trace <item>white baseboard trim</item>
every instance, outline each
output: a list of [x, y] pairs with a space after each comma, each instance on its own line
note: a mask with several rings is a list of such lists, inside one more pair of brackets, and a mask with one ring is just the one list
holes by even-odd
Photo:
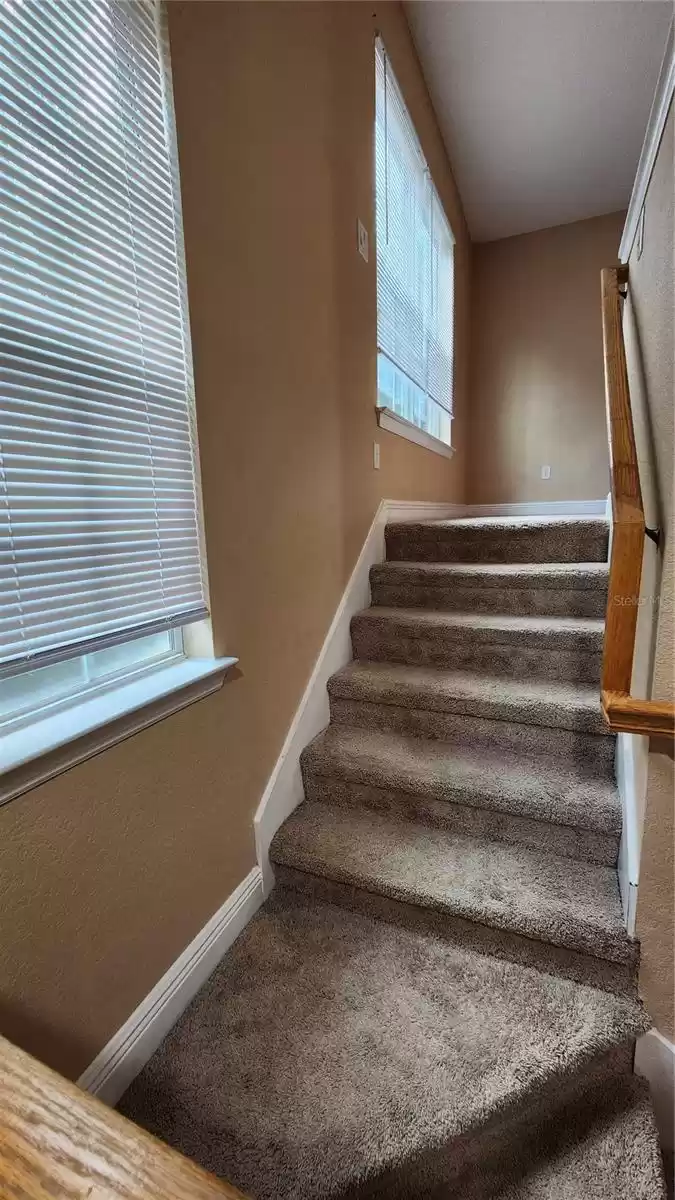
[[652, 1096], [656, 1120], [662, 1145], [666, 1149], [670, 1151], [675, 1150], [675, 1046], [656, 1030], [652, 1029], [637, 1041], [634, 1066], [635, 1072], [648, 1079]]
[[377, 510], [358, 559], [335, 614], [281, 751], [255, 814], [254, 825], [257, 856], [263, 875], [265, 896], [274, 887], [274, 878], [268, 855], [269, 846], [274, 835], [284, 821], [303, 799], [303, 789], [299, 762], [301, 753], [309, 743], [329, 723], [329, 703], [326, 687], [329, 677], [352, 659], [350, 628], [351, 617], [370, 604], [369, 574], [371, 566], [384, 559], [384, 529], [388, 522], [409, 522], [419, 520], [447, 519], [465, 515], [465, 506], [460, 504], [383, 500]]
[[263, 901], [262, 873], [257, 865], [221, 906], [85, 1071], [78, 1081], [78, 1085], [109, 1105], [115, 1105], [237, 937], [243, 930]]
[[619, 850], [618, 867], [619, 886], [625, 924], [629, 936], [634, 937], [640, 865], [641, 846], [646, 796], [649, 747], [649, 740], [646, 736], [623, 733], [619, 733], [616, 740], [615, 773], [622, 809], [622, 830]]
[[519, 517], [532, 516], [549, 517], [572, 516], [606, 516], [607, 498], [601, 500], [557, 501], [540, 501], [509, 503], [465, 505], [463, 515], [469, 517]]

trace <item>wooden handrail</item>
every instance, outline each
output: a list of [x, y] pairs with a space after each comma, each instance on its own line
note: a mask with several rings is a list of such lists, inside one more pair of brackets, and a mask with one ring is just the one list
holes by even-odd
[[622, 322], [620, 287], [628, 282], [628, 266], [603, 269], [601, 273], [605, 386], [613, 531], [612, 536], [601, 689], [602, 710], [611, 730], [671, 737], [675, 736], [675, 706], [630, 696], [639, 602], [645, 531], [645, 521], [632, 416]]
[[131, 1123], [0, 1036], [0, 1196], [36, 1200], [58, 1197], [62, 1200], [206, 1200], [245, 1200], [242, 1194]]

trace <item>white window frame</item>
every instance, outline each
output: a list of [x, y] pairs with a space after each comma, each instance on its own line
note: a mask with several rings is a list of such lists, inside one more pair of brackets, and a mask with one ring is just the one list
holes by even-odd
[[[433, 452], [448, 459], [453, 457], [452, 433], [453, 411], [451, 407], [449, 414], [449, 441], [447, 442], [435, 436], [382, 401], [377, 384], [376, 386], [376, 416], [379, 427], [404, 438]], [[420, 146], [419, 153], [423, 160], [429, 183], [439, 206], [443, 208], [439, 195]], [[380, 53], [387, 59], [387, 52], [382, 41], [378, 36], [375, 47], [375, 61]], [[451, 335], [453, 359], [455, 346], [455, 322], [453, 313], [453, 324]], [[454, 248], [455, 240], [449, 219], [444, 215]], [[453, 297], [455, 278], [455, 258], [453, 253], [451, 268], [453, 275]], [[404, 100], [404, 106], [412, 128], [416, 128]], [[373, 208], [377, 209], [377, 181], [374, 177], [375, 204]], [[402, 91], [394, 76], [393, 83], [402, 97]], [[377, 116], [374, 125], [374, 141], [377, 135]], [[427, 402], [436, 403], [427, 393], [426, 398]], [[377, 355], [378, 362], [381, 353], [378, 344]], [[453, 372], [452, 388], [454, 393], [454, 374]], [[377, 255], [377, 229], [376, 231], [376, 257]], [[400, 370], [393, 363], [394, 370]]]
[[[162, 638], [165, 647], [154, 652], [147, 647], [148, 638], [140, 638], [126, 642], [122, 646], [92, 651], [83, 655], [4, 677], [3, 682], [25, 683], [24, 699], [15, 704], [9, 699], [7, 687], [0, 694], [0, 737], [6, 737], [16, 731], [117, 687], [139, 676], [183, 660], [186, 656], [183, 644], [183, 628], [175, 628], [150, 637], [154, 642]], [[98, 672], [95, 668], [104, 656], [114, 659], [108, 670]], [[60, 687], [59, 677], [64, 672], [73, 677]]]
[[[13, 707], [0, 696], [0, 806], [45, 781], [220, 688], [228, 670], [237, 663], [236, 657], [215, 656], [210, 618], [153, 636], [154, 651], [149, 649], [149, 636], [139, 631], [137, 638], [32, 669], [25, 663], [3, 678], [15, 681], [21, 673], [35, 679], [34, 703], [29, 696]], [[195, 464], [198, 512], [206, 592], [209, 592], [204, 549], [198, 453]], [[68, 688], [58, 685], [58, 668], [64, 668], [70, 662], [79, 678]], [[169, 110], [169, 124], [174, 124], [169, 67], [165, 101]], [[177, 176], [177, 150], [173, 128], [170, 151]], [[166, 651], [157, 653], [156, 638], [166, 637]], [[105, 655], [110, 669], [91, 672], [102, 660]], [[183, 296], [186, 313], [188, 301], [182, 277]]]

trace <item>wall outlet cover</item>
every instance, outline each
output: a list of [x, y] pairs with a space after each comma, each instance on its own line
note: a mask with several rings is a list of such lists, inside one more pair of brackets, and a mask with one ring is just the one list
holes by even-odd
[[541, 476], [542, 480], [546, 480], [550, 479], [551, 473], [551, 469], [550, 465], [542, 465], [541, 470]]
[[357, 222], [357, 240], [358, 252], [365, 261], [368, 262], [369, 253], [368, 242], [368, 231], [360, 219]]

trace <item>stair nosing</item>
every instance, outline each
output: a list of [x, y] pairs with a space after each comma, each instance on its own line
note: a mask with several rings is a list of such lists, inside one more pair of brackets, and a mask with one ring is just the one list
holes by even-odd
[[[598, 780], [607, 783], [609, 792], [617, 798], [611, 809], [589, 806], [587, 811], [605, 815], [608, 823], [580, 824], [578, 820], [564, 820], [564, 813], [557, 812], [546, 816], [532, 810], [531, 802], [526, 811], [514, 809], [500, 802], [500, 797], [477, 784], [475, 789], [457, 787], [457, 796], [453, 798], [439, 794], [439, 790], [425, 772], [420, 771], [414, 790], [386, 774], [377, 782], [372, 782], [362, 765], [350, 771], [333, 759], [333, 772], [324, 770], [321, 763], [316, 764], [316, 756], [323, 750], [328, 757], [332, 756], [331, 739], [337, 726], [331, 724], [314, 738], [301, 752], [301, 767], [320, 778], [338, 780], [344, 783], [390, 790], [412, 797], [426, 797], [440, 802], [500, 813], [529, 820], [611, 837], [619, 837], [621, 832], [621, 807], [616, 786], [611, 780]], [[358, 734], [361, 741], [367, 739], [384, 742], [388, 740], [409, 741], [424, 744], [427, 740], [435, 745], [441, 744], [439, 739], [426, 739], [390, 732], [375, 731], [347, 725], [342, 725], [339, 732], [347, 740], [349, 730]], [[472, 797], [478, 797], [481, 802], [477, 803]], [[587, 781], [579, 780], [581, 787]]]
[[[481, 685], [490, 681], [504, 683], [500, 677], [477, 674], [431, 664], [410, 664], [377, 660], [354, 659], [334, 673], [327, 682], [328, 694], [332, 697], [394, 707], [407, 707], [403, 702], [375, 693], [367, 694], [367, 669], [373, 670], [376, 675], [392, 670], [403, 677], [408, 671], [430, 676], [429, 683], [422, 682], [403, 689], [406, 697], [414, 696], [419, 702], [415, 707], [420, 710], [472, 717], [482, 720], [493, 720], [508, 724], [526, 724], [530, 726], [601, 737], [612, 737], [612, 732], [603, 722], [598, 729], [585, 729], [522, 719], [517, 706], [525, 704], [532, 691], [542, 691], [541, 701], [556, 704], [556, 699], [547, 700], [545, 693], [551, 686], [550, 680], [538, 680], [533, 688], [531, 680], [525, 685], [518, 680], [509, 681], [517, 693], [511, 698], [498, 699], [481, 694]], [[601, 716], [600, 691], [595, 685], [569, 682], [562, 690], [570, 694], [567, 706], [563, 703], [564, 711], [572, 716]], [[452, 678], [475, 679], [477, 686], [475, 693], [441, 696], [429, 688], [432, 676]], [[364, 694], [358, 695], [349, 682], [352, 676], [359, 674], [363, 682]], [[492, 712], [500, 703], [510, 705], [513, 715], [499, 716]], [[474, 701], [485, 710], [478, 713], [458, 706]], [[451, 706], [432, 702], [440, 699], [449, 702]], [[574, 703], [573, 692], [579, 693], [578, 703]], [[517, 695], [519, 686], [523, 691]]]
[[[627, 936], [619, 943], [611, 931], [591, 919], [575, 920], [574, 931], [585, 930], [576, 941], [572, 933], [567, 937], [558, 924], [553, 935], [540, 928], [537, 932], [522, 928], [516, 919], [509, 919], [509, 915], [494, 909], [489, 913], [468, 905], [465, 909], [455, 900], [434, 896], [431, 891], [421, 894], [414, 892], [405, 882], [397, 886], [372, 875], [364, 877], [340, 860], [340, 851], [335, 852], [331, 861], [320, 863], [318, 859], [305, 851], [295, 854], [277, 843], [281, 830], [275, 835], [270, 850], [270, 858], [272, 862], [319, 878], [323, 878], [404, 904], [482, 925], [547, 945], [559, 946], [577, 953], [623, 966], [632, 965], [635, 961], [637, 943], [632, 942]], [[457, 842], [478, 843], [484, 840], [461, 834], [445, 834], [448, 839]], [[605, 948], [612, 951], [601, 954], [591, 945], [592, 934], [601, 934]], [[567, 866], [570, 860], [562, 860], [560, 856], [546, 852], [539, 853], [548, 860], [559, 859]], [[613, 869], [595, 864], [587, 864], [590, 871], [608, 871]], [[492, 852], [497, 855], [503, 847], [500, 843], [489, 843]], [[527, 848], [510, 846], [511, 851], [527, 855]], [[301, 805], [285, 824], [300, 819], [295, 815], [305, 806]], [[426, 835], [430, 836], [429, 827], [422, 826]]]
[[[511, 618], [512, 624], [494, 624], [496, 614], [471, 614], [419, 608], [414, 609], [372, 605], [353, 615], [350, 624], [352, 638], [361, 631], [373, 630], [374, 636], [390, 637], [397, 632], [415, 642], [428, 642], [435, 635], [447, 644], [468, 643], [493, 649], [502, 647], [524, 651], [541, 650], [552, 652], [557, 655], [599, 657], [602, 653], [604, 638], [604, 620], [600, 618]], [[471, 621], [458, 621], [457, 617], [470, 617]], [[502, 615], [496, 619], [502, 623], [507, 619]], [[361, 658], [355, 646], [355, 657]]]
[[[416, 573], [428, 577], [425, 581], [449, 579], [474, 580], [483, 587], [496, 589], [503, 585], [504, 578], [508, 579], [510, 586], [518, 590], [532, 590], [594, 593], [607, 591], [608, 579], [608, 563], [496, 563], [430, 562], [411, 560], [386, 560], [372, 565], [370, 569], [370, 580], [379, 583], [386, 581], [387, 576], [411, 577]], [[580, 586], [579, 568], [586, 568], [586, 586]], [[560, 567], [560, 572], [551, 572], [551, 566]], [[411, 586], [418, 582], [412, 578]], [[596, 571], [587, 568], [601, 568]]]
[[[604, 629], [604, 617], [583, 617], [554, 615], [518, 615], [499, 613], [471, 612], [464, 610], [445, 610], [420, 607], [409, 607], [371, 604], [355, 613], [352, 620], [382, 617], [400, 620], [415, 620], [418, 624], [437, 625], [447, 625], [471, 630], [470, 620], [475, 623], [475, 628], [481, 628], [495, 622], [506, 623], [495, 627], [504, 631], [522, 624], [524, 631], [530, 628], [537, 630], [539, 626], [550, 626], [552, 630], [569, 628], [569, 632], [579, 632], [598, 633]], [[471, 619], [465, 622], [461, 618]]]
[[435, 528], [458, 528], [479, 531], [504, 528], [511, 531], [528, 532], [560, 527], [568, 529], [575, 524], [608, 531], [608, 522], [605, 516], [598, 514], [576, 514], [527, 515], [518, 515], [469, 516], [440, 518], [428, 518], [410, 522], [400, 521], [391, 521], [386, 524], [386, 529]]

